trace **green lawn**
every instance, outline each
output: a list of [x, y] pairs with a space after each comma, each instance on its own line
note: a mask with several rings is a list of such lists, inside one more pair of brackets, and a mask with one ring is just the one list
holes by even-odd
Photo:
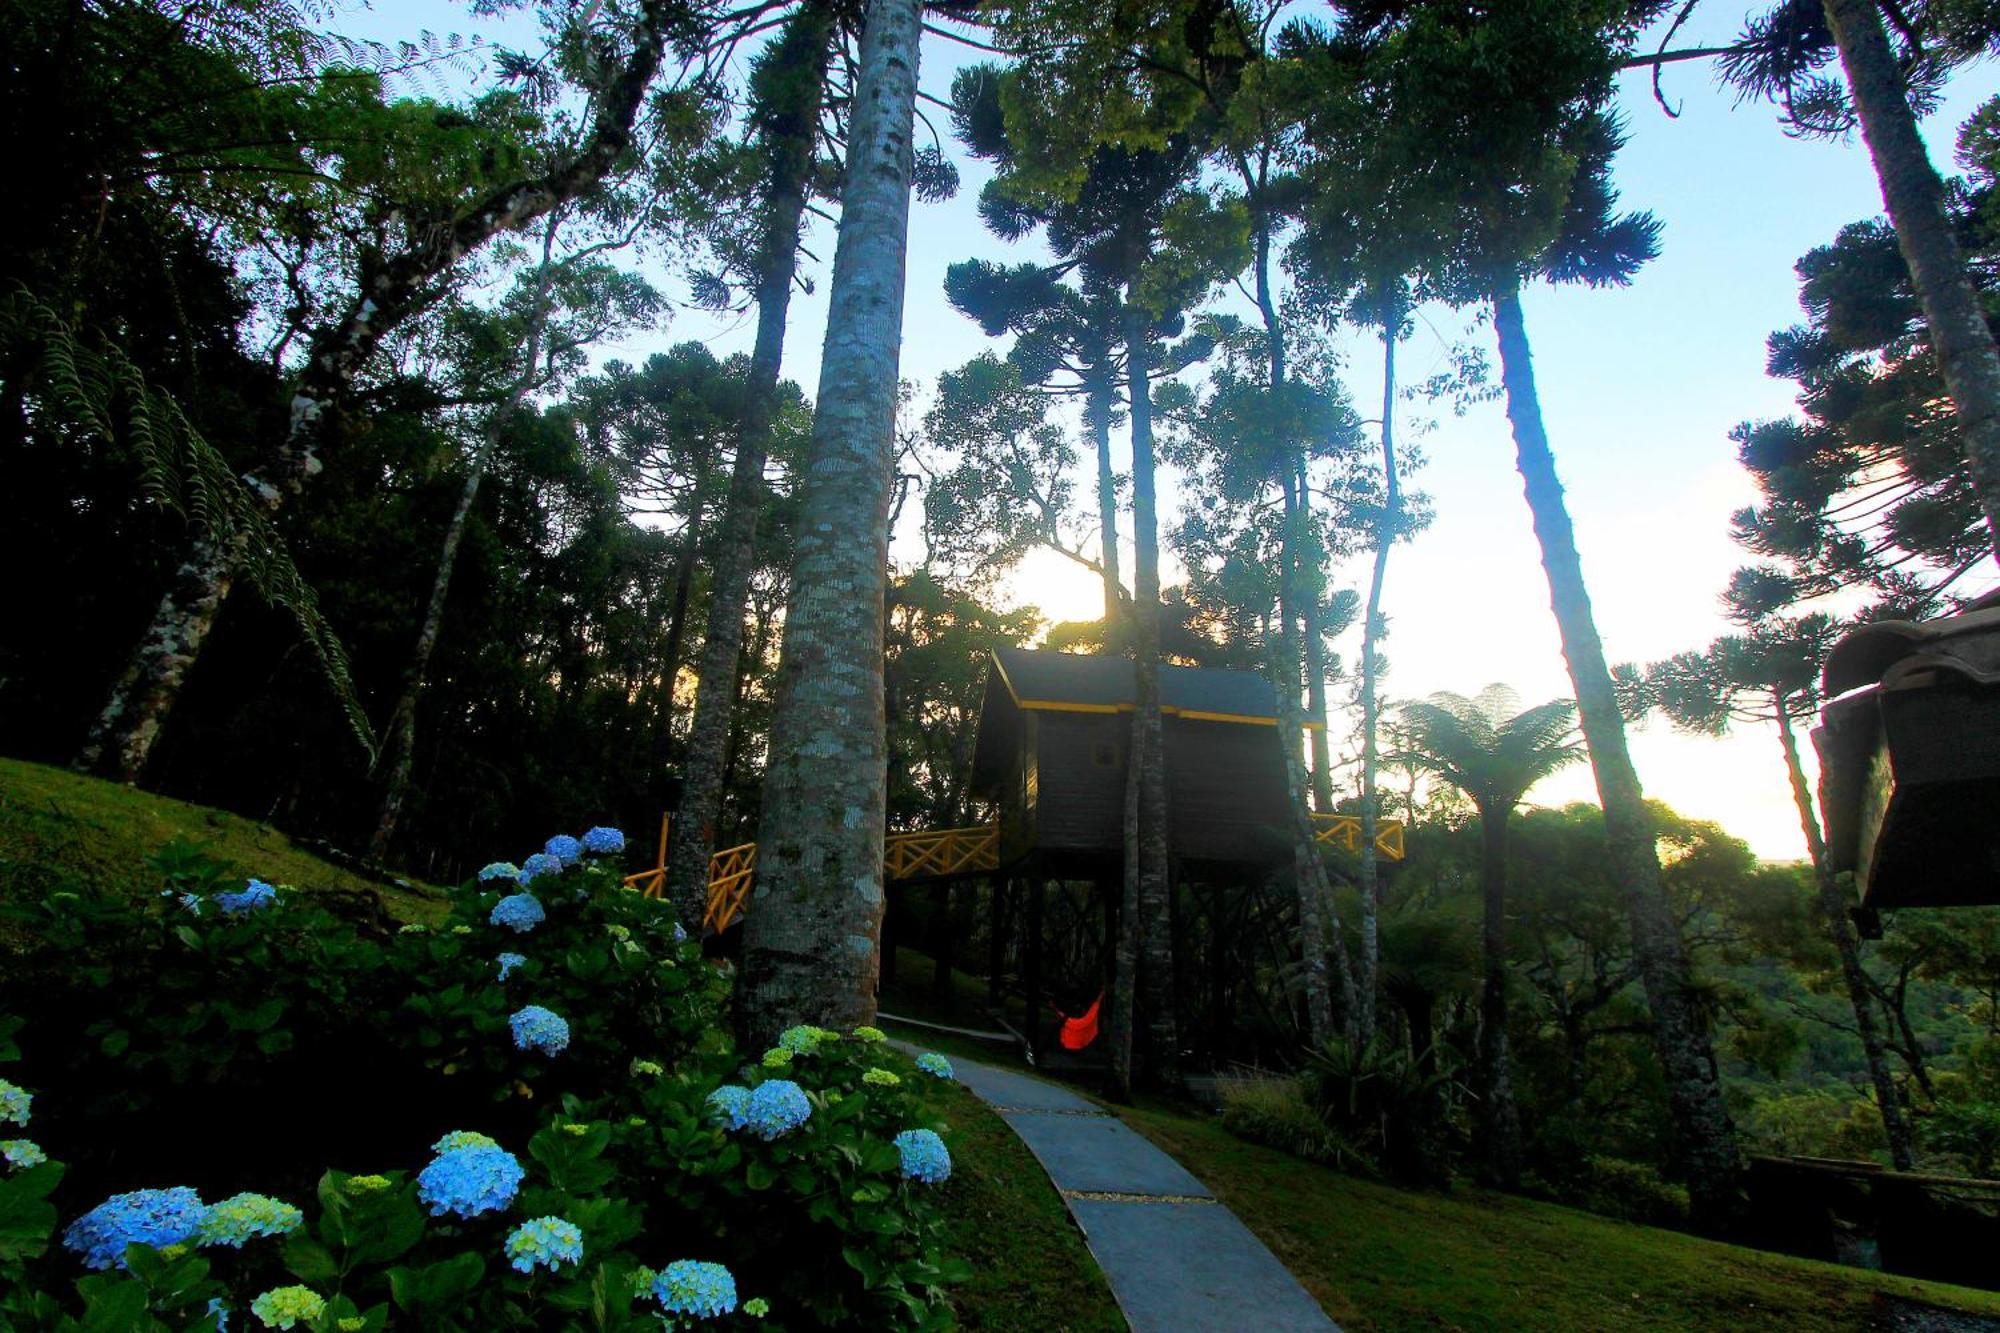
[[972, 1329], [1117, 1333], [1126, 1327], [1099, 1269], [1044, 1170], [1001, 1118], [960, 1085], [936, 1083], [926, 1099], [951, 1126], [952, 1178], [945, 1187], [950, 1251], [966, 1258], [974, 1267], [973, 1278], [953, 1291], [962, 1326]]
[[2000, 1294], [1900, 1278], [1721, 1244], [1670, 1231], [1620, 1223], [1561, 1206], [1468, 1190], [1442, 1196], [1362, 1181], [1237, 1139], [1213, 1121], [1150, 1107], [1120, 1111], [1127, 1122], [1179, 1159], [1275, 1251], [1335, 1320], [1349, 1330], [1526, 1329], [1708, 1330], [1758, 1328], [1856, 1330], [1882, 1327], [1882, 1298], [1895, 1296], [1989, 1316], [2000, 1316]]
[[159, 883], [146, 861], [163, 845], [177, 838], [200, 844], [209, 855], [242, 874], [308, 891], [319, 889], [360, 890], [378, 893], [389, 913], [400, 920], [432, 921], [443, 917], [443, 903], [427, 885], [385, 885], [334, 866], [294, 846], [287, 837], [266, 825], [208, 807], [174, 800], [53, 767], [11, 759], [0, 759], [0, 894], [42, 893], [62, 879], [107, 893], [138, 895], [158, 893]]

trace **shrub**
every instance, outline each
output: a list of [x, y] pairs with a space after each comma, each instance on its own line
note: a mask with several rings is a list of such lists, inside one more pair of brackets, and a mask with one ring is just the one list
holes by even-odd
[[1299, 1081], [1306, 1102], [1330, 1130], [1350, 1143], [1390, 1175], [1407, 1182], [1443, 1187], [1450, 1183], [1452, 1162], [1463, 1149], [1465, 1133], [1452, 1114], [1458, 1060], [1449, 1047], [1436, 1046], [1414, 1055], [1399, 1044], [1378, 1038], [1354, 1045], [1336, 1037], [1310, 1056]]
[[1342, 1170], [1370, 1176], [1379, 1174], [1374, 1163], [1343, 1136], [1330, 1127], [1306, 1101], [1295, 1079], [1271, 1077], [1230, 1080], [1220, 1083], [1223, 1125], [1241, 1138]]
[[[921, 1171], [908, 1173], [897, 1136], [935, 1130], [905, 1077], [885, 1080], [875, 1036], [798, 1029], [758, 1061], [741, 1063], [725, 1038], [723, 977], [678, 930], [669, 908], [626, 891], [601, 861], [538, 869], [530, 889], [544, 912], [525, 932], [491, 922], [495, 905], [524, 887], [499, 875], [460, 888], [442, 925], [390, 934], [276, 888], [273, 901], [232, 914], [214, 907], [216, 895], [243, 891], [184, 858], [163, 867], [163, 896], [139, 907], [59, 892], [28, 911], [37, 942], [0, 985], [0, 1004], [27, 1016], [17, 1054], [41, 1145], [58, 1160], [0, 1171], [0, 1326], [55, 1327], [80, 1310], [87, 1328], [206, 1328], [210, 1310], [265, 1311], [306, 1328], [656, 1327], [693, 1288], [655, 1270], [706, 1274], [702, 1309], [715, 1308], [723, 1267], [738, 1318], [766, 1308], [782, 1322], [916, 1329], [950, 1324], [942, 1287], [966, 1271], [940, 1253], [939, 1159], [926, 1148]], [[92, 1234], [100, 1251], [129, 1265], [89, 1276], [54, 1238], [106, 1196], [164, 1181], [214, 1201], [191, 1239], [127, 1246], [119, 1210]], [[734, 1129], [710, 1105], [721, 1086], [744, 1087], [747, 1117]], [[501, 979], [500, 953], [521, 958]]]
[[1666, 1181], [1654, 1166], [1608, 1157], [1591, 1157], [1585, 1159], [1558, 1194], [1561, 1202], [1621, 1220], [1665, 1227], [1686, 1227], [1688, 1220], [1689, 1199], [1686, 1187]]

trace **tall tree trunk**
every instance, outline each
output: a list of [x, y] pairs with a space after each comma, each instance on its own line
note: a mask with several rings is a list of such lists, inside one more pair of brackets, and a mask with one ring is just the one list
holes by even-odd
[[1140, 835], [1141, 741], [1137, 709], [1129, 720], [1126, 750], [1126, 778], [1122, 805], [1120, 894], [1116, 919], [1112, 1005], [1110, 1016], [1110, 1054], [1115, 1086], [1121, 1099], [1130, 1100], [1134, 1079], [1134, 1038], [1138, 998], [1139, 943], [1141, 932], [1140, 879], [1141, 840]]
[[690, 515], [675, 559], [673, 584], [666, 635], [659, 659], [659, 711], [653, 735], [652, 754], [656, 770], [664, 771], [671, 761], [673, 748], [674, 689], [683, 652], [701, 526], [707, 508], [702, 486], [711, 461], [705, 456], [698, 460]]
[[[1289, 813], [1293, 840], [1295, 888], [1300, 911], [1302, 980], [1311, 1042], [1322, 1047], [1335, 1031], [1327, 958], [1332, 954], [1340, 987], [1340, 1018], [1351, 1036], [1373, 1030], [1373, 963], [1365, 942], [1373, 939], [1373, 918], [1364, 902], [1362, 980], [1356, 984], [1340, 935], [1339, 924], [1309, 809], [1331, 809], [1330, 763], [1325, 732], [1323, 647], [1314, 596], [1307, 597], [1301, 583], [1301, 550], [1311, 517], [1303, 441], [1295, 441], [1274, 460], [1284, 507], [1279, 596], [1279, 627], [1270, 661], [1272, 685], [1278, 701], [1280, 741], [1285, 756], [1288, 800], [1299, 806]], [[1287, 374], [1286, 341], [1270, 278], [1271, 239], [1267, 215], [1259, 211], [1253, 265], [1256, 301], [1266, 330], [1269, 387], [1274, 398], [1283, 391]], [[1310, 732], [1298, 714], [1301, 655], [1295, 624], [1304, 626], [1307, 687], [1311, 718], [1322, 725]], [[1308, 776], [1299, 757], [1306, 744], [1302, 731], [1310, 735], [1314, 763]], [[1254, 186], [1259, 178], [1245, 166], [1245, 180]]]
[[1693, 1005], [1686, 951], [1661, 881], [1653, 826], [1629, 752], [1613, 684], [1596, 628], [1572, 528], [1541, 414], [1517, 284], [1511, 282], [1492, 296], [1507, 405], [1523, 481], [1604, 817], [1612, 872], [1627, 898], [1635, 956], [1653, 1021], [1653, 1037], [1668, 1095], [1674, 1131], [1673, 1158], [1689, 1189], [1693, 1220], [1706, 1230], [1727, 1231], [1741, 1213], [1740, 1166], [1733, 1130], [1715, 1078], [1711, 1044]]
[[1172, 898], [1164, 743], [1159, 684], [1161, 601], [1150, 387], [1150, 316], [1128, 293], [1126, 343], [1132, 455], [1135, 556], [1135, 644], [1136, 704], [1134, 724], [1140, 768], [1138, 890], [1140, 963], [1138, 980], [1139, 1002], [1145, 1016], [1147, 1069], [1152, 1080], [1170, 1085], [1178, 1081], [1178, 1051], [1172, 937]]
[[1968, 472], [1986, 519], [1996, 556], [2000, 558], [2000, 351], [1944, 209], [1945, 187], [1928, 156], [1876, 0], [1824, 0], [1824, 12], [1837, 44], [1866, 143], [1957, 414]]
[[913, 153], [913, 119], [922, 19], [920, 0], [870, 0], [861, 41], [830, 303], [841, 314], [826, 330], [812, 442], [806, 465], [760, 819], [758, 876], [744, 931], [740, 1026], [752, 1049], [793, 1024], [809, 1021], [844, 1030], [874, 1019], [882, 895], [887, 751], [883, 706], [888, 533]]
[[1914, 1169], [1912, 1138], [1899, 1093], [1889, 1068], [1885, 1046], [1876, 1024], [1875, 1003], [1861, 960], [1859, 943], [1836, 877], [1828, 868], [1824, 840], [1801, 761], [1789, 714], [1789, 700], [1781, 691], [1773, 691], [1773, 703], [1790, 784], [1814, 870], [1816, 886], [1827, 929], [1836, 948], [1890, 1152], [1897, 1171]]
[[1374, 554], [1364, 616], [1360, 669], [1362, 732], [1359, 892], [1361, 903], [1361, 987], [1370, 995], [1376, 990], [1379, 953], [1379, 863], [1376, 842], [1379, 831], [1377, 782], [1379, 722], [1380, 718], [1378, 648], [1381, 631], [1381, 605], [1389, 553], [1400, 524], [1400, 487], [1394, 447], [1395, 353], [1402, 312], [1400, 300], [1393, 296], [1387, 303], [1384, 322], [1384, 365], [1381, 416], [1381, 442], [1385, 487], [1383, 508], [1376, 528]]
[[1124, 593], [1119, 570], [1117, 490], [1111, 450], [1111, 420], [1115, 395], [1114, 367], [1107, 347], [1100, 349], [1086, 380], [1085, 414], [1095, 448], [1097, 475], [1096, 485], [1100, 527], [1100, 563], [1104, 605], [1104, 637], [1106, 654], [1121, 651]]
[[507, 425], [521, 408], [537, 381], [551, 307], [550, 297], [556, 271], [553, 249], [563, 221], [560, 207], [549, 214], [532, 300], [527, 343], [519, 370], [504, 401], [488, 416], [442, 542], [425, 614], [404, 675], [404, 683], [383, 738], [383, 757], [390, 762], [369, 850], [370, 859], [378, 863], [385, 861], [405, 804], [414, 765], [417, 709], [428, 683], [428, 666], [440, 634], [457, 555], [486, 471]]
[[758, 517], [767, 495], [764, 479], [808, 185], [812, 174], [833, 26], [831, 6], [811, 0], [795, 12], [771, 53], [774, 64], [789, 75], [772, 79], [773, 102], [760, 110], [769, 158], [759, 259], [758, 320], [729, 492], [710, 558], [710, 592], [694, 708], [683, 753], [681, 798], [671, 830], [666, 889], [689, 932], [699, 932], [705, 912], [710, 859], [723, 797], [748, 592], [754, 568]]
[[1480, 1122], [1483, 1133], [1480, 1182], [1492, 1188], [1513, 1188], [1519, 1181], [1522, 1152], [1520, 1118], [1513, 1094], [1507, 1029], [1506, 878], [1509, 810], [1482, 809], [1483, 971], [1480, 1036], [1481, 1094]]
[[[354, 293], [337, 320], [314, 336], [292, 399], [287, 431], [242, 482], [273, 518], [324, 468], [319, 453], [328, 414], [346, 394], [388, 333], [427, 302], [439, 276], [501, 232], [518, 230], [593, 187], [626, 153], [641, 102], [661, 59], [669, 16], [669, 0], [643, 0], [634, 50], [600, 93], [590, 134], [581, 150], [543, 176], [511, 184], [395, 254], [368, 253], [359, 266]], [[232, 587], [250, 536], [205, 534], [194, 541], [75, 760], [76, 767], [128, 782], [137, 780]]]

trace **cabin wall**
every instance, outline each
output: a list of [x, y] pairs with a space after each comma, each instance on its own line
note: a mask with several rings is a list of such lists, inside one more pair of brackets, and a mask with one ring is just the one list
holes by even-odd
[[[1275, 727], [1185, 720], [1171, 715], [1164, 719], [1171, 840], [1177, 853], [1190, 859], [1266, 863], [1287, 857], [1282, 759]], [[1031, 713], [1029, 751], [1038, 759], [1033, 824], [1035, 845], [1044, 850], [1121, 853], [1130, 715], [1039, 710]]]
[[1121, 851], [1122, 845], [1124, 795], [1130, 714], [1037, 711], [1040, 804], [1036, 824], [1039, 846], [1050, 850]]
[[1019, 859], [1034, 848], [1036, 836], [1039, 776], [1036, 755], [1037, 722], [1033, 713], [1011, 709], [1008, 723], [1016, 732], [1015, 742], [999, 792], [1000, 858], [1003, 864]]
[[1286, 805], [1282, 754], [1275, 726], [1196, 721], [1170, 716], [1164, 719], [1169, 812], [1175, 850], [1189, 859], [1267, 863], [1289, 856], [1289, 841], [1285, 835]]

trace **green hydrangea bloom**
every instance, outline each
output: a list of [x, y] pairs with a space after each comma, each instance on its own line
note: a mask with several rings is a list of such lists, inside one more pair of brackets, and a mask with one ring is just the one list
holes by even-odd
[[783, 1047], [773, 1047], [765, 1052], [761, 1062], [764, 1067], [770, 1069], [782, 1069], [787, 1067], [792, 1063], [794, 1052]]
[[497, 1141], [486, 1135], [473, 1131], [458, 1130], [448, 1133], [432, 1146], [432, 1151], [437, 1154], [441, 1154], [469, 1147], [499, 1147]]
[[885, 1087], [894, 1087], [899, 1085], [901, 1081], [898, 1075], [889, 1070], [880, 1068], [869, 1068], [862, 1076], [864, 1083], [871, 1085]]
[[342, 1317], [337, 1324], [337, 1328], [344, 1333], [358, 1333], [366, 1328], [367, 1324], [366, 1318], [359, 1316]]
[[468, 935], [472, 933], [472, 929], [469, 925], [463, 924], [453, 925], [451, 932], [455, 935]]
[[770, 1308], [769, 1302], [765, 1298], [757, 1297], [746, 1301], [741, 1308], [743, 1313], [754, 1318], [763, 1318], [768, 1315]]
[[887, 1034], [880, 1029], [872, 1026], [862, 1026], [855, 1029], [852, 1034], [854, 1039], [865, 1042], [877, 1043], [887, 1041]]
[[657, 1076], [665, 1074], [664, 1066], [651, 1060], [640, 1059], [633, 1062], [631, 1066], [631, 1071], [634, 1075], [647, 1076]]
[[293, 1285], [268, 1290], [252, 1302], [251, 1311], [267, 1328], [290, 1329], [301, 1323], [310, 1324], [325, 1314], [326, 1306], [325, 1300], [306, 1286]]
[[378, 1192], [390, 1188], [391, 1182], [387, 1177], [377, 1174], [371, 1174], [351, 1177], [347, 1182], [348, 1192], [361, 1194]]
[[563, 1132], [573, 1137], [583, 1137], [589, 1132], [589, 1125], [581, 1123], [566, 1123], [560, 1127]]

